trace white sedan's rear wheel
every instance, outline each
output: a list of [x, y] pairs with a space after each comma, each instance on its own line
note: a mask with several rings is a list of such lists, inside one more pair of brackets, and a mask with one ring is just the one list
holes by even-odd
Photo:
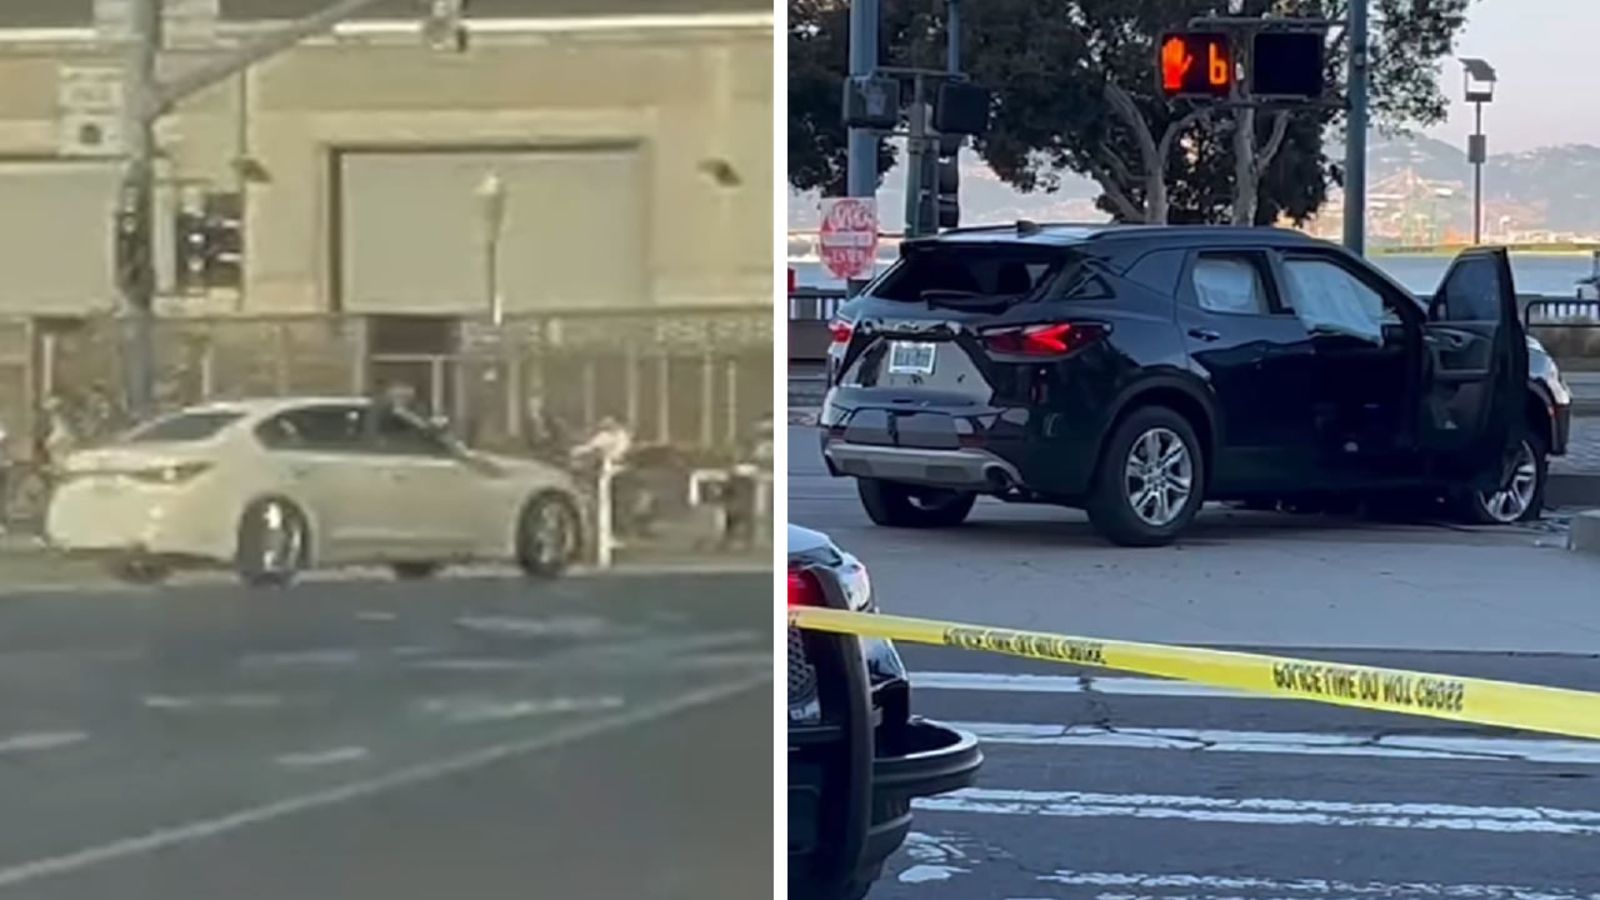
[[309, 560], [309, 529], [305, 517], [293, 503], [281, 498], [271, 497], [256, 501], [249, 506], [241, 517], [235, 563], [235, 570], [242, 582], [250, 586], [269, 587], [287, 586], [305, 568]]

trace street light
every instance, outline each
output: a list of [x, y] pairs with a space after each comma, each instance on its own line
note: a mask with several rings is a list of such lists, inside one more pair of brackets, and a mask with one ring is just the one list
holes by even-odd
[[1475, 131], [1469, 138], [1469, 162], [1474, 166], [1474, 201], [1473, 224], [1474, 245], [1481, 242], [1482, 224], [1482, 168], [1486, 160], [1486, 139], [1482, 128], [1483, 105], [1492, 101], [1495, 84], [1497, 80], [1495, 70], [1485, 60], [1474, 58], [1462, 58], [1461, 62], [1464, 70], [1464, 99], [1475, 106]]
[[479, 184], [475, 192], [480, 208], [484, 230], [484, 284], [485, 296], [493, 324], [497, 327], [502, 324], [504, 311], [499, 289], [498, 268], [498, 251], [506, 214], [507, 192], [504, 183], [497, 173], [490, 171]]

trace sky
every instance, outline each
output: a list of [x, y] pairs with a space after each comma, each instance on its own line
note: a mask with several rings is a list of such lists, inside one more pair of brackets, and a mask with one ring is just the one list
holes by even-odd
[[[1600, 146], [1600, 85], [1593, 76], [1596, 57], [1593, 47], [1600, 34], [1600, 0], [1477, 0], [1468, 10], [1468, 22], [1457, 42], [1457, 56], [1483, 58], [1495, 67], [1498, 81], [1493, 102], [1485, 108], [1485, 131], [1491, 153], [1518, 152], [1543, 146], [1584, 143]], [[1464, 147], [1472, 128], [1472, 107], [1462, 102], [1461, 67], [1453, 60], [1446, 60], [1440, 85], [1452, 104], [1449, 121], [1426, 131], [1431, 136]]]

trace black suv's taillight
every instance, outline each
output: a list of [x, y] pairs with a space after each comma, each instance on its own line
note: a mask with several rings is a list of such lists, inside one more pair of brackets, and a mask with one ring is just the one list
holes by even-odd
[[984, 346], [989, 352], [1000, 355], [1034, 357], [1051, 357], [1069, 354], [1101, 339], [1109, 333], [1109, 327], [1101, 323], [1083, 322], [1062, 322], [998, 328], [984, 331], [980, 335]]

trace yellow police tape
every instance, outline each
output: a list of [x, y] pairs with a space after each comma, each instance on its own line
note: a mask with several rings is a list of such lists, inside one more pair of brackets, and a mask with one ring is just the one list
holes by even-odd
[[985, 651], [1033, 659], [1106, 668], [1250, 692], [1390, 712], [1580, 737], [1600, 739], [1600, 693], [1474, 678], [1239, 652], [1071, 636], [821, 608], [791, 607], [789, 624], [805, 629]]

